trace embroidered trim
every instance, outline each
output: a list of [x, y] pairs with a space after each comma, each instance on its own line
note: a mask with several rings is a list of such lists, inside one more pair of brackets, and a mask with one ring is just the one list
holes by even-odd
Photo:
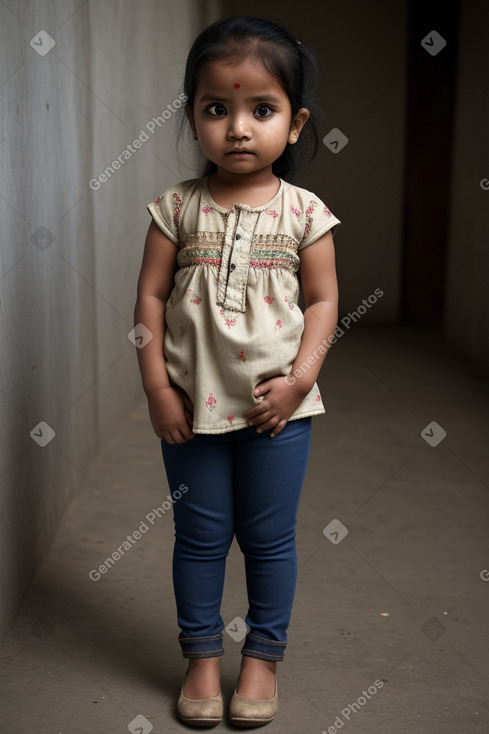
[[188, 267], [194, 265], [206, 265], [219, 266], [221, 263], [220, 251], [212, 249], [206, 250], [203, 248], [186, 248], [178, 253], [178, 263], [180, 267]]
[[173, 222], [176, 228], [178, 229], [180, 209], [181, 209], [182, 201], [179, 196], [175, 192], [173, 195], [174, 207], [173, 218]]
[[201, 245], [187, 246], [180, 250], [177, 257], [179, 266], [184, 267], [195, 265], [206, 265], [219, 266], [221, 262], [222, 244], [216, 243], [215, 238], [207, 244], [203, 243]]
[[285, 258], [281, 259], [279, 258], [275, 258], [272, 260], [267, 260], [259, 259], [257, 260], [252, 258], [250, 261], [250, 267], [257, 268], [266, 268], [270, 269], [277, 268], [284, 268], [294, 273], [296, 272], [297, 268], [294, 268], [291, 264], [291, 258]]
[[198, 232], [187, 235], [188, 246], [196, 246], [209, 244], [213, 244], [217, 246], [221, 245], [224, 240], [225, 236], [225, 232], [198, 231]]
[[[250, 252], [250, 267], [257, 268], [283, 268], [293, 273], [297, 272], [300, 264], [300, 260], [297, 254], [298, 243], [293, 238], [283, 234], [267, 234], [254, 237]], [[188, 235], [188, 244], [181, 249], [178, 254], [178, 263], [181, 268], [199, 265], [208, 265], [217, 267], [221, 265], [224, 236], [224, 232], [208, 232], [204, 231]]]
[[312, 205], [312, 201], [305, 213], [306, 215], [306, 221], [304, 233], [304, 236], [307, 236], [309, 234], [313, 221], [313, 216], [312, 216], [316, 208]]
[[273, 234], [268, 234], [259, 234], [254, 236], [254, 244], [262, 246], [271, 244], [276, 246], [278, 243], [282, 246], [293, 251], [297, 251], [298, 243], [296, 240], [288, 235], [279, 233]]

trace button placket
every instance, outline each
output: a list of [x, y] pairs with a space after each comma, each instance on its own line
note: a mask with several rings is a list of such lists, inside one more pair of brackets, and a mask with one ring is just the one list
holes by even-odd
[[218, 273], [217, 290], [217, 299], [216, 301], [218, 305], [225, 305], [227, 286], [229, 274], [229, 263], [233, 247], [233, 234], [236, 222], [236, 209], [233, 207], [228, 216], [226, 222], [225, 234], [223, 243], [220, 268]]
[[250, 261], [251, 245], [254, 231], [258, 217], [258, 213], [239, 210], [236, 216], [233, 208], [233, 217], [228, 219], [223, 255], [218, 280], [218, 298], [217, 303], [227, 309], [242, 312], [246, 311], [246, 292]]

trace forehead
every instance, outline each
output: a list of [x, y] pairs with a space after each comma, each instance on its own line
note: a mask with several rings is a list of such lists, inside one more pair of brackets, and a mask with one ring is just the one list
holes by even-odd
[[258, 60], [248, 57], [247, 58], [233, 61], [224, 59], [211, 61], [203, 65], [199, 71], [196, 87], [196, 94], [199, 96], [209, 91], [219, 92], [232, 90], [242, 94], [247, 92], [260, 93], [271, 93], [286, 96], [285, 92], [277, 79], [266, 70]]

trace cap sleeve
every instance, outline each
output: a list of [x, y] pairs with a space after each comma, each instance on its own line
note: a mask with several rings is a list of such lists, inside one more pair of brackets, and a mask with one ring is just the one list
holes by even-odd
[[160, 229], [167, 238], [176, 245], [179, 246], [179, 234], [178, 230], [179, 216], [182, 201], [176, 190], [173, 188], [167, 190], [153, 202], [147, 205], [147, 209]]
[[335, 236], [337, 228], [341, 224], [340, 220], [336, 218], [326, 205], [318, 197], [311, 198], [304, 211], [305, 215], [305, 219], [304, 236], [298, 248], [299, 251], [303, 249], [314, 242], [331, 229], [333, 238]]

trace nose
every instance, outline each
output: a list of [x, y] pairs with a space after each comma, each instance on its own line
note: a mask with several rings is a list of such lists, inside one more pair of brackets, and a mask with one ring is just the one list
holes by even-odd
[[228, 115], [228, 137], [232, 139], [251, 139], [251, 128], [245, 114]]

